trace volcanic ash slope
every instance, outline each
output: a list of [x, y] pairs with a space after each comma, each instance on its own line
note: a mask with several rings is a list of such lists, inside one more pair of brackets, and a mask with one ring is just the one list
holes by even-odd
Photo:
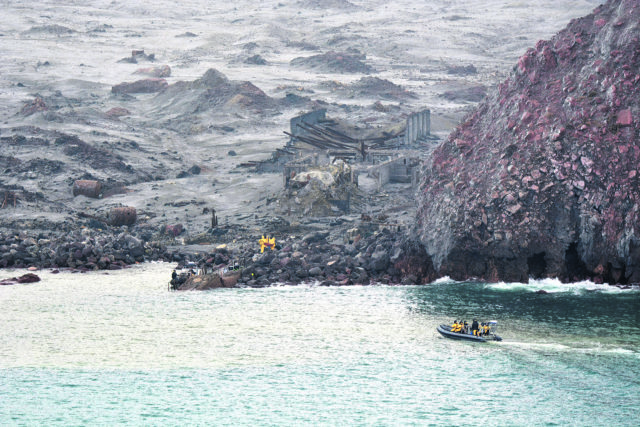
[[436, 150], [423, 172], [417, 224], [421, 241], [432, 258], [437, 275], [449, 275], [454, 278], [478, 277], [493, 281], [527, 281], [529, 277], [558, 277], [564, 280], [592, 279], [597, 282], [640, 283], [640, 198], [638, 168], [640, 157], [640, 3], [636, 0], [610, 0], [587, 16], [573, 21], [549, 41], [541, 41], [521, 57], [512, 74]]

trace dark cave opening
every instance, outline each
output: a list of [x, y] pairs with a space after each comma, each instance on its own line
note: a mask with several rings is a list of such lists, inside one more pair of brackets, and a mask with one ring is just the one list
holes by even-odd
[[527, 258], [528, 270], [528, 275], [530, 278], [537, 279], [544, 278], [546, 273], [547, 265], [545, 258], [546, 252], [541, 252], [533, 255]]
[[578, 244], [577, 242], [573, 242], [565, 252], [565, 262], [566, 276], [567, 280], [572, 281], [576, 281], [583, 280], [590, 277], [588, 274], [585, 263], [581, 260], [577, 250]]
[[624, 265], [618, 268], [613, 267], [612, 263], [607, 263], [607, 266], [604, 277], [604, 281], [610, 284], [618, 284], [625, 285], [629, 283], [625, 275], [626, 269]]

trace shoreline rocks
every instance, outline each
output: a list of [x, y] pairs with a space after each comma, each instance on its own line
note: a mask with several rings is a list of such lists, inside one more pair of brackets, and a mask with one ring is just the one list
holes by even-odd
[[[434, 280], [433, 271], [424, 268], [426, 255], [419, 244], [407, 244], [386, 228], [379, 230], [377, 225], [360, 224], [347, 242], [343, 240], [354, 224], [349, 223], [334, 225], [319, 231], [316, 224], [296, 225], [294, 230], [285, 220], [280, 225], [268, 227], [271, 235], [287, 236], [276, 240], [277, 249], [260, 252], [259, 237], [253, 232], [236, 226], [218, 227], [205, 236], [181, 236], [179, 239], [227, 242], [212, 249], [212, 245], [189, 245], [167, 246], [179, 242], [174, 235], [166, 232], [166, 226], [156, 231], [142, 225], [115, 227], [101, 229], [81, 228], [80, 223], [69, 225], [70, 230], [46, 231], [29, 230], [23, 231], [0, 231], [0, 268], [36, 268], [69, 269], [81, 271], [122, 269], [130, 265], [147, 261], [160, 261], [182, 263], [192, 261], [210, 272], [235, 264], [243, 267], [238, 274], [232, 271], [219, 283], [189, 283], [187, 289], [206, 289], [220, 287], [265, 287], [278, 283], [297, 284], [314, 279], [324, 286], [367, 285], [373, 282], [397, 284], [419, 284]], [[222, 236], [234, 235], [232, 245]]]
[[160, 242], [146, 241], [127, 232], [120, 231], [116, 233], [98, 232], [88, 229], [83, 229], [70, 233], [42, 232], [32, 234], [28, 232], [12, 233], [8, 235], [0, 232], [0, 268], [25, 268], [32, 267], [57, 269], [62, 268], [68, 268], [82, 270], [109, 270], [122, 269], [128, 265], [151, 260], [171, 260], [172, 256]]
[[18, 284], [35, 283], [41, 281], [40, 277], [33, 273], [28, 273], [18, 277], [13, 278], [0, 280], [0, 285], [11, 285]]

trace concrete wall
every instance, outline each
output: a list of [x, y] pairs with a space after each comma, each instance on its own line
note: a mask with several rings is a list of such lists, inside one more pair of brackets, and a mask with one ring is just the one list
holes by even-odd
[[379, 164], [375, 169], [375, 175], [377, 179], [378, 190], [381, 190], [387, 183], [410, 183], [415, 186], [416, 179], [415, 172], [417, 168], [411, 164], [409, 160], [405, 158], [399, 158]]
[[395, 162], [390, 165], [390, 182], [403, 183], [409, 183], [412, 181], [411, 176], [411, 169], [405, 162], [399, 161], [400, 162]]
[[417, 140], [430, 134], [430, 110], [426, 109], [425, 110], [411, 114], [407, 119], [407, 124], [405, 134], [405, 139], [404, 143], [408, 145], [416, 142]]
[[378, 190], [379, 190], [385, 185], [390, 182], [391, 174], [391, 169], [389, 164], [381, 164], [377, 171], [378, 173], [378, 183], [377, 181], [378, 186]]

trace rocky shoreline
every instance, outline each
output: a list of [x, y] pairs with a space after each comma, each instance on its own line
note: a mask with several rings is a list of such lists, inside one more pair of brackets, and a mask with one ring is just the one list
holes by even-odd
[[[423, 268], [431, 262], [418, 244], [412, 245], [387, 228], [364, 222], [354, 228], [352, 223], [334, 224], [319, 231], [318, 224], [308, 224], [293, 230], [285, 225], [277, 235], [276, 249], [260, 252], [259, 236], [237, 227], [218, 227], [192, 240], [208, 240], [214, 244], [177, 245], [173, 237], [146, 227], [114, 227], [110, 230], [82, 228], [68, 232], [58, 231], [40, 231], [0, 232], [0, 268], [69, 269], [76, 271], [117, 270], [138, 263], [153, 261], [174, 262], [181, 265], [189, 260], [210, 271], [236, 263], [242, 266], [241, 272], [233, 283], [232, 287], [267, 287], [275, 283], [292, 284], [315, 281], [324, 286], [364, 285], [372, 283], [399, 284], [413, 285], [434, 279], [431, 269]], [[196, 289], [221, 287], [204, 284]], [[421, 261], [409, 260], [410, 256], [424, 257]], [[197, 287], [191, 286], [182, 289], [192, 289]]]
[[28, 231], [12, 233], [0, 233], [0, 268], [68, 268], [87, 271], [94, 270], [111, 270], [120, 269], [129, 265], [150, 260], [170, 260], [171, 256], [167, 251], [165, 246], [158, 242], [147, 241], [133, 233], [123, 231], [118, 233], [98, 232], [88, 229], [81, 229], [67, 234], [48, 232], [33, 233]]

